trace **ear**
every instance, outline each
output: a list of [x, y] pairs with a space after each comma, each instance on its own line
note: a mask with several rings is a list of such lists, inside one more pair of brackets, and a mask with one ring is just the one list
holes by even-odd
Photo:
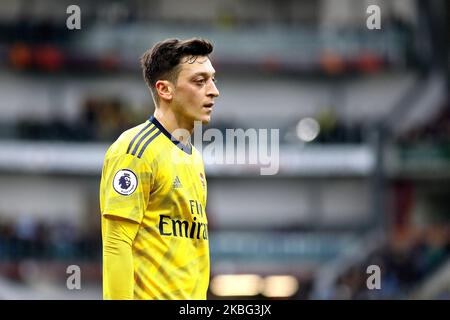
[[172, 94], [173, 90], [173, 88], [171, 82], [166, 80], [159, 80], [155, 83], [155, 87], [159, 97], [164, 100], [171, 100], [173, 96]]

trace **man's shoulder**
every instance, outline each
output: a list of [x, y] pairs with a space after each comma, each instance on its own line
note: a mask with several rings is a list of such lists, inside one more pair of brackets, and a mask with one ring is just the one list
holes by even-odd
[[113, 142], [109, 149], [108, 156], [130, 156], [135, 157], [138, 159], [144, 159], [151, 160], [155, 153], [149, 151], [155, 148], [156, 142], [152, 142], [158, 135], [158, 130], [148, 119], [147, 121], [125, 131]]
[[135, 141], [132, 140], [142, 131], [146, 129], [144, 128], [149, 124], [149, 120], [145, 122], [128, 129], [121, 133], [119, 137], [111, 144], [108, 151], [109, 155], [116, 155], [125, 154], [129, 153], [129, 149], [131, 149], [130, 144]]
[[150, 126], [150, 121], [146, 121], [126, 130], [119, 136], [115, 142], [116, 143], [120, 144], [121, 143], [130, 143], [136, 135], [138, 135], [140, 132], [145, 131], [146, 128]]

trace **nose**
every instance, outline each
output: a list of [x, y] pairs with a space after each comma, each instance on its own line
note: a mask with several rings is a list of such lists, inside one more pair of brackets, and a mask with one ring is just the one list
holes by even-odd
[[208, 88], [207, 94], [209, 97], [213, 97], [215, 98], [219, 96], [220, 95], [219, 91], [216, 86], [214, 82], [212, 81], [211, 80], [210, 85]]

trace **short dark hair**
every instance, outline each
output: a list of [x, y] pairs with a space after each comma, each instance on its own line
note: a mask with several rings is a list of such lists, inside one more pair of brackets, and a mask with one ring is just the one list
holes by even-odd
[[171, 38], [158, 42], [150, 49], [146, 51], [140, 59], [144, 78], [147, 85], [151, 90], [156, 103], [159, 99], [156, 90], [155, 85], [158, 80], [164, 79], [176, 83], [179, 72], [178, 66], [182, 58], [188, 56], [192, 57], [199, 56], [208, 56], [213, 50], [213, 46], [211, 42], [207, 40], [199, 38], [193, 38], [185, 40], [180, 40], [175, 38]]

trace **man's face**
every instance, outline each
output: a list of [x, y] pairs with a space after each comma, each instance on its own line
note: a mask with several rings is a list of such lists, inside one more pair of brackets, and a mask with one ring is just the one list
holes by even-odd
[[192, 64], [193, 59], [189, 61], [189, 57], [183, 58], [180, 63], [180, 69], [173, 96], [172, 104], [175, 112], [183, 117], [185, 121], [191, 122], [200, 121], [204, 124], [209, 123], [211, 119], [211, 115], [214, 103], [214, 99], [219, 96], [219, 92], [215, 84], [215, 70], [212, 65], [210, 60], [206, 57], [202, 56], [197, 56]]

